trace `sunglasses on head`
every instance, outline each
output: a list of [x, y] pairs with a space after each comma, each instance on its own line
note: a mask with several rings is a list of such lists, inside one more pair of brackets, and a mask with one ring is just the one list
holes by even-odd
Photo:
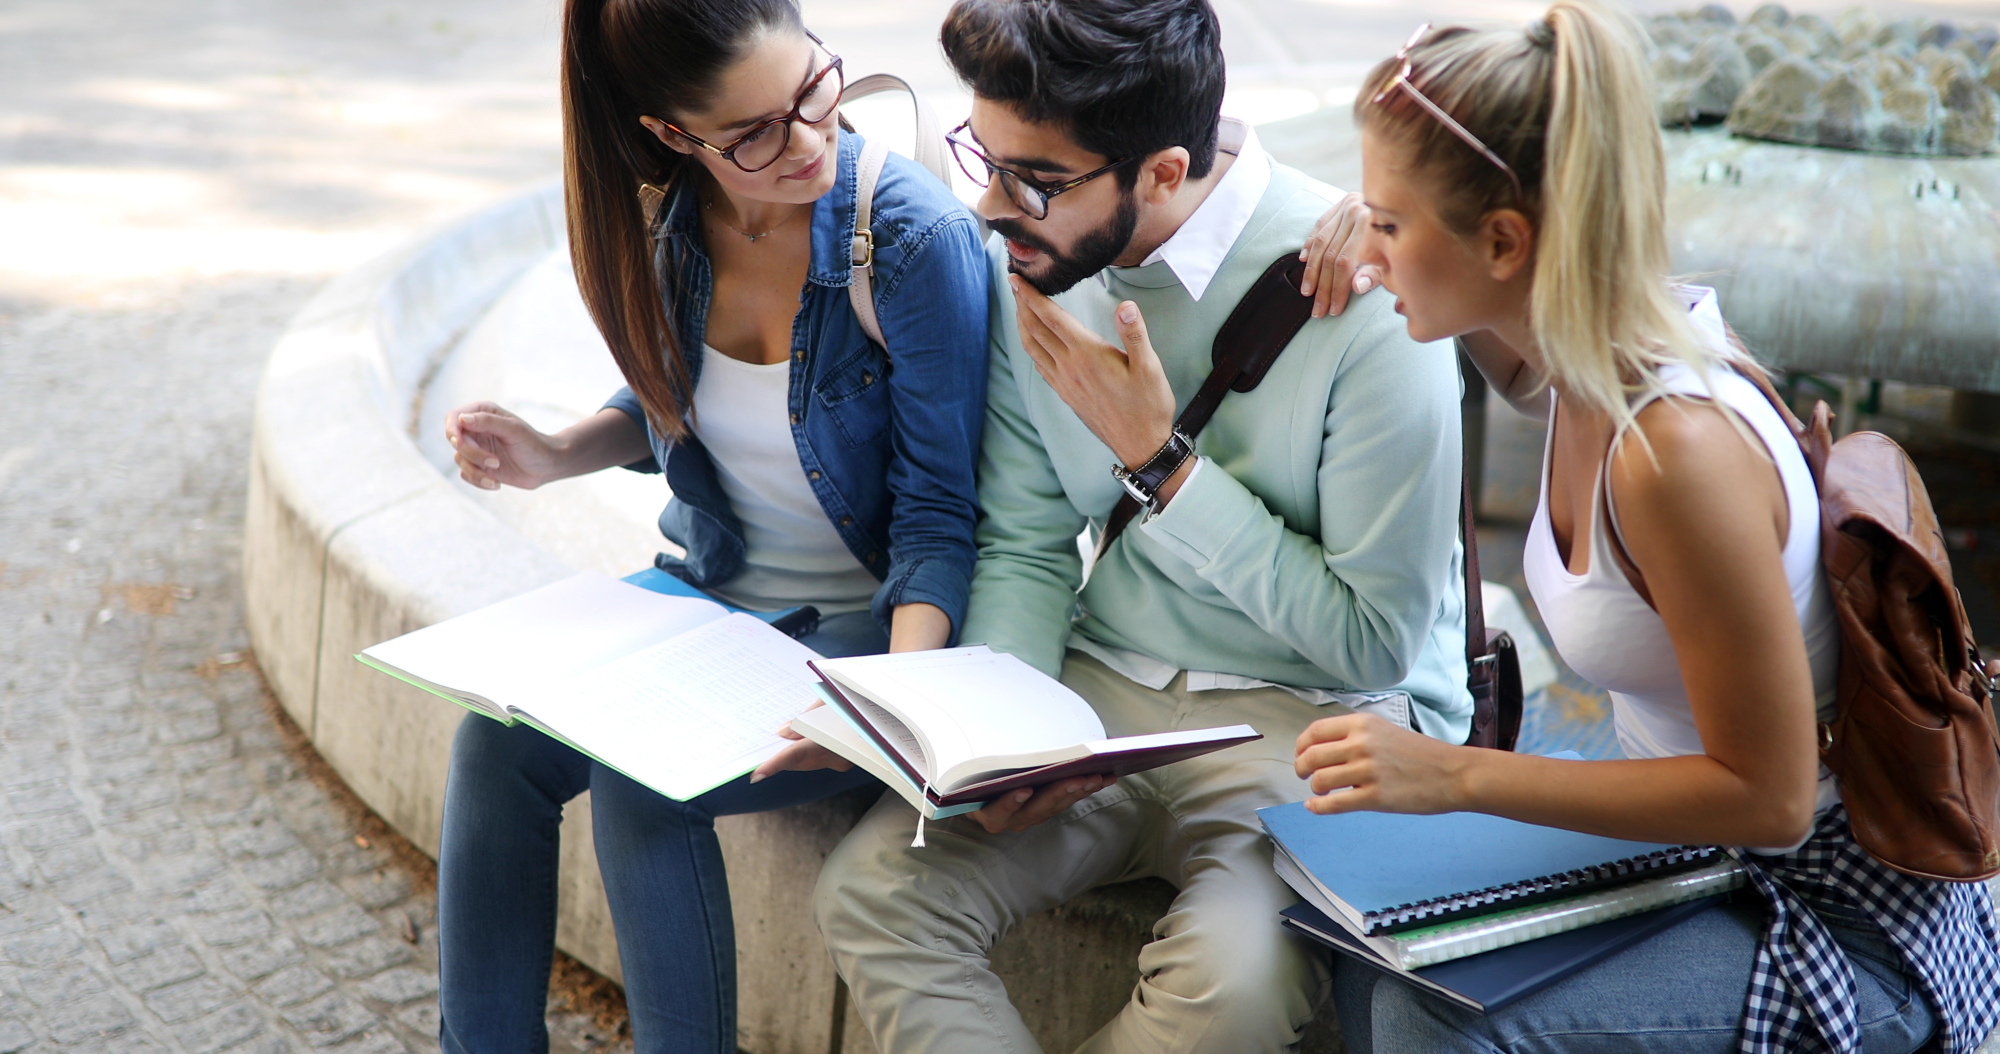
[[1393, 92], [1400, 89], [1450, 131], [1506, 174], [1513, 186], [1517, 200], [1526, 200], [1516, 172], [1494, 152], [1442, 108], [1423, 94], [1412, 82], [1413, 65], [1409, 57], [1412, 50], [1432, 28], [1430, 22], [1420, 25], [1396, 55], [1395, 60], [1400, 63], [1400, 69], [1373, 98], [1373, 103], [1379, 105]]

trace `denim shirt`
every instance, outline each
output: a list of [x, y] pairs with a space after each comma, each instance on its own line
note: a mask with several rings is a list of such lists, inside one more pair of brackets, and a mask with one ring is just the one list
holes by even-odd
[[[975, 220], [932, 174], [899, 154], [890, 153], [877, 183], [870, 225], [874, 239], [875, 305], [889, 354], [865, 336], [849, 302], [850, 248], [855, 229], [859, 134], [841, 132], [836, 185], [812, 207], [810, 265], [792, 330], [788, 401], [791, 433], [806, 477], [823, 511], [856, 559], [881, 581], [870, 610], [886, 627], [895, 605], [917, 602], [933, 604], [950, 616], [954, 640], [963, 621], [975, 556], [976, 462], [984, 416], [989, 295], [986, 261]], [[654, 432], [629, 387], [606, 402], [646, 428], [653, 458], [627, 467], [639, 471], [664, 471], [673, 496], [658, 520], [662, 533], [687, 551], [682, 559], [663, 556], [659, 566], [697, 587], [721, 585], [743, 570], [746, 554], [743, 530], [698, 433], [678, 442]], [[662, 211], [655, 233], [657, 274], [674, 274], [678, 294], [668, 297], [692, 392], [702, 364], [701, 349], [714, 281], [700, 231], [697, 197], [685, 184]]]

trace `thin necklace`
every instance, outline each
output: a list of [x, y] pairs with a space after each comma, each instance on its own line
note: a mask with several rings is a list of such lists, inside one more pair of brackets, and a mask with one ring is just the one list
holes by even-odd
[[704, 212], [709, 212], [714, 219], [732, 232], [744, 237], [753, 244], [758, 240], [771, 234], [785, 226], [806, 210], [800, 210], [784, 220], [762, 232], [752, 233], [741, 229], [729, 223], [719, 215], [713, 213], [714, 199], [709, 199], [703, 203]]

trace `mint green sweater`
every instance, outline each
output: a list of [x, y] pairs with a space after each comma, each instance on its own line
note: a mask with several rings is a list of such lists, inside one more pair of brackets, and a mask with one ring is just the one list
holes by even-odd
[[[1103, 645], [1143, 653], [1178, 668], [1235, 674], [1298, 687], [1409, 691], [1424, 732], [1462, 742], [1468, 726], [1461, 557], [1456, 531], [1461, 453], [1458, 376], [1451, 342], [1413, 342], [1385, 290], [1357, 297], [1343, 314], [1307, 322], [1254, 392], [1228, 394], [1196, 443], [1206, 463], [1159, 516], [1134, 524], [1084, 581], [1076, 537], [1086, 524], [1100, 529], [1123, 490], [1108, 471], [1114, 457], [1042, 379], [1020, 344], [1004, 249], [996, 237], [988, 249], [993, 272], [992, 357], [978, 491], [985, 510], [963, 641], [990, 644], [1055, 675], [1073, 633]], [[1208, 373], [1214, 334], [1257, 276], [1280, 252], [1296, 252], [1327, 204], [1296, 170], [1274, 164], [1270, 186], [1200, 302], [1194, 301], [1165, 263], [1106, 271], [1106, 280], [1088, 279], [1055, 299], [1081, 322], [1116, 344], [1112, 311], [1125, 298], [1137, 303], [1182, 408]]]

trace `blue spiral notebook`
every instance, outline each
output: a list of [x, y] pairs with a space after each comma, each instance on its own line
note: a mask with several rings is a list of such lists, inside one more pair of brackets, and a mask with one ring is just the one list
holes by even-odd
[[1303, 902], [1281, 912], [1284, 926], [1361, 962], [1477, 1012], [1491, 1012], [1613, 956], [1722, 903], [1725, 898], [1717, 896], [1606, 922], [1415, 970], [1403, 970], [1391, 964], [1311, 904]]

